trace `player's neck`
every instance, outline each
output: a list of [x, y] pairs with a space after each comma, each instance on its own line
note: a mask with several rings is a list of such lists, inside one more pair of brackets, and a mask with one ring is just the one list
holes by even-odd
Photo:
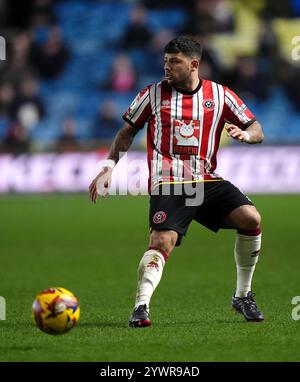
[[179, 84], [175, 86], [175, 88], [178, 92], [190, 94], [197, 92], [200, 88], [202, 83], [201, 79], [198, 77], [194, 77], [196, 78], [192, 78], [190, 81], [183, 83], [185, 84]]

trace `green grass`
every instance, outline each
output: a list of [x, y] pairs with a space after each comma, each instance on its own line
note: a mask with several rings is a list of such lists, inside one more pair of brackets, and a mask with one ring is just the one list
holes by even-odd
[[[300, 196], [254, 196], [253, 200], [263, 216], [263, 249], [254, 279], [254, 290], [257, 294], [257, 300], [267, 320], [261, 324], [250, 324], [230, 310], [230, 301], [235, 285], [235, 269], [233, 257], [234, 231], [221, 231], [217, 235], [194, 223], [181, 247], [175, 250], [165, 268], [163, 279], [153, 298], [151, 308], [152, 327], [144, 329], [128, 329], [127, 324], [133, 304], [135, 294], [137, 265], [148, 244], [148, 199], [144, 197], [112, 197], [93, 206], [84, 195], [55, 195], [51, 196], [13, 196], [0, 198], [0, 294], [7, 299], [7, 319], [1, 323], [0, 361], [300, 361], [300, 321], [292, 321], [292, 296], [300, 295], [299, 276], [300, 263], [298, 239], [299, 235]], [[47, 335], [38, 330], [31, 321], [31, 304], [37, 292], [49, 286], [62, 286], [72, 291], [79, 297], [81, 304], [81, 316], [78, 326], [64, 336]]]

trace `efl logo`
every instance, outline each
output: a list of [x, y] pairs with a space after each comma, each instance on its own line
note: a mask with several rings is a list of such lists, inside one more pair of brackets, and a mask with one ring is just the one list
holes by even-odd
[[293, 308], [292, 313], [292, 319], [296, 321], [300, 320], [300, 296], [294, 296], [292, 299], [291, 304], [293, 305], [297, 305]]
[[6, 301], [4, 297], [0, 296], [0, 320], [5, 320], [6, 318]]
[[291, 42], [293, 46], [294, 44], [295, 46], [292, 51], [291, 56], [294, 61], [300, 60], [300, 36], [294, 36]]

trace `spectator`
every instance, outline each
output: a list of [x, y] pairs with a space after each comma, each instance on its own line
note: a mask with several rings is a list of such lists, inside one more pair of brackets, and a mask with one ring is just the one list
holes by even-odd
[[204, 78], [219, 82], [222, 80], [223, 74], [223, 70], [221, 65], [216, 51], [212, 47], [209, 41], [210, 37], [207, 33], [203, 33], [202, 35], [198, 36], [198, 40], [203, 48], [202, 53], [202, 57], [200, 69], [201, 70], [201, 74]]
[[202, 1], [194, 1], [189, 13], [188, 12], [188, 17], [186, 23], [183, 28], [182, 33], [187, 34], [199, 36], [205, 33], [210, 34], [214, 32], [215, 30], [214, 20], [212, 15], [213, 9], [213, 1], [206, 2], [208, 1], [200, 0]]
[[115, 103], [111, 101], [107, 101], [100, 106], [94, 122], [93, 129], [93, 137], [100, 139], [109, 139], [113, 137], [120, 128], [121, 122], [117, 112]]
[[106, 85], [106, 88], [116, 91], [123, 92], [131, 91], [136, 88], [137, 78], [136, 72], [130, 59], [127, 55], [123, 54], [119, 54], [115, 59], [112, 69], [111, 77], [109, 81]]
[[4, 82], [0, 87], [0, 118], [6, 118], [11, 119], [12, 117], [12, 112], [13, 104], [15, 100], [15, 90], [13, 86], [10, 82]]
[[13, 37], [11, 46], [11, 50], [10, 59], [5, 62], [1, 72], [0, 71], [1, 81], [11, 82], [16, 85], [23, 81], [29, 76], [33, 76], [33, 70], [30, 65], [29, 60], [29, 53], [31, 45], [31, 38], [30, 34], [26, 32], [22, 32]]
[[230, 84], [231, 88], [235, 90], [239, 94], [242, 99], [254, 99], [263, 101], [269, 97], [270, 91], [270, 83], [269, 78], [259, 71], [258, 64], [256, 58], [251, 56], [238, 56], [235, 65], [233, 69], [225, 75], [224, 84]]
[[183, 29], [182, 33], [200, 36], [203, 34], [208, 34], [226, 32], [233, 32], [235, 23], [233, 14], [227, 2], [223, 0], [197, 0], [192, 3], [187, 21]]
[[68, 117], [63, 120], [62, 127], [62, 132], [58, 139], [57, 144], [57, 151], [60, 152], [70, 152], [79, 151], [80, 149], [80, 145], [76, 136], [76, 129], [77, 131], [76, 123], [75, 119], [72, 117]]
[[127, 49], [134, 48], [145, 48], [148, 44], [150, 40], [151, 36], [150, 32], [146, 24], [147, 18], [147, 12], [145, 8], [140, 5], [136, 5], [132, 10], [130, 17], [129, 23], [125, 32], [125, 35], [122, 46]]
[[61, 32], [59, 28], [51, 28], [48, 33], [45, 44], [41, 45], [37, 43], [33, 44], [31, 55], [31, 60], [33, 65], [41, 76], [47, 78], [53, 78], [60, 74], [64, 68], [69, 55], [67, 50], [62, 39]]
[[49, 24], [54, 24], [56, 21], [55, 13], [53, 7], [53, 0], [35, 0], [33, 1], [32, 10], [32, 15], [35, 17], [43, 18], [46, 23]]
[[260, 33], [258, 41], [258, 55], [261, 57], [271, 60], [277, 59], [280, 55], [280, 48], [278, 38], [275, 32], [274, 31], [272, 24], [272, 19], [268, 18], [266, 18], [264, 22], [262, 24]]
[[29, 77], [21, 83], [20, 94], [16, 99], [12, 107], [14, 120], [20, 124], [23, 127], [29, 131], [44, 117], [44, 107], [42, 102], [38, 96], [38, 83], [36, 79], [32, 77]]
[[299, 113], [300, 113], [300, 91], [299, 93], [300, 85], [300, 68], [296, 66], [289, 66], [287, 72], [285, 81], [284, 86], [285, 91], [289, 99], [295, 110]]
[[18, 122], [14, 121], [10, 123], [7, 131], [3, 141], [3, 151], [6, 153], [12, 153], [16, 155], [28, 152], [30, 147], [30, 135], [27, 129]]
[[265, 82], [267, 78], [271, 85], [278, 84], [281, 82], [280, 78], [283, 67], [281, 55], [280, 50], [280, 46], [277, 35], [274, 31], [272, 24], [272, 19], [268, 17], [263, 22], [261, 28], [260, 34], [258, 40], [258, 50], [256, 59], [258, 67]]
[[159, 75], [159, 74], [163, 75], [162, 66], [163, 59], [164, 53], [164, 49], [165, 45], [175, 37], [172, 31], [168, 29], [161, 29], [157, 31], [156, 31], [149, 45], [149, 54], [151, 62], [151, 73], [154, 75]]
[[235, 24], [235, 20], [233, 12], [230, 6], [230, 2], [225, 0], [215, 0], [214, 3], [215, 3], [214, 8], [212, 13], [215, 23], [215, 31], [216, 33], [220, 33], [224, 32], [226, 33], [230, 32], [234, 32]]

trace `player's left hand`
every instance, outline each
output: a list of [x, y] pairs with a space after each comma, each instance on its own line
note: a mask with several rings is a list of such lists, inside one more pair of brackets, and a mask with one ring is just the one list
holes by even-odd
[[227, 131], [227, 135], [232, 138], [241, 142], [243, 142], [247, 141], [246, 139], [246, 135], [243, 130], [241, 130], [238, 126], [231, 124], [229, 124], [225, 127]]

